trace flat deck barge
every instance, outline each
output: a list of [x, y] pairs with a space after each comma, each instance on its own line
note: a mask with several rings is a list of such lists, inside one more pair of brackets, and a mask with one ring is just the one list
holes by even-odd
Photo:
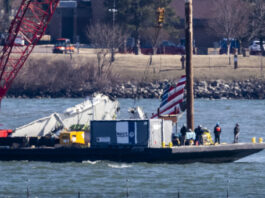
[[262, 151], [265, 147], [265, 143], [254, 144], [250, 143], [241, 143], [237, 144], [226, 144], [206, 146], [183, 146], [168, 148], [143, 148], [139, 147], [127, 148], [86, 148], [64, 147], [45, 147], [33, 148], [29, 147], [19, 148], [0, 148], [0, 160], [3, 161], [19, 160], [38, 161], [61, 162], [72, 162], [70, 161], [81, 162], [87, 160], [93, 161], [98, 160], [106, 160], [118, 162], [137, 162], [160, 163], [192, 163], [196, 162], [217, 163], [232, 162], [255, 153]]

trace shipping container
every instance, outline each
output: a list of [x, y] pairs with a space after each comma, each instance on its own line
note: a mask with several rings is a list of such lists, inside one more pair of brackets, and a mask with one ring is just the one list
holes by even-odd
[[116, 146], [123, 147], [121, 146], [128, 147], [141, 147], [158, 148], [162, 147], [163, 141], [167, 146], [171, 142], [172, 132], [173, 128], [172, 121], [157, 119], [151, 119], [149, 120], [117, 120], [91, 121], [91, 147], [111, 147]]

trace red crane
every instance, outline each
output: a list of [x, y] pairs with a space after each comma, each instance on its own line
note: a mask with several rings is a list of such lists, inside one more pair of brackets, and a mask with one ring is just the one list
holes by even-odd
[[[0, 58], [0, 102], [10, 87], [13, 81], [36, 45], [43, 35], [51, 18], [54, 13], [57, 6], [60, 0], [23, 0], [14, 19], [13, 20], [9, 29], [8, 36], [6, 40], [2, 50], [2, 54]], [[21, 38], [25, 41], [25, 45], [20, 45], [15, 42], [16, 38]]]

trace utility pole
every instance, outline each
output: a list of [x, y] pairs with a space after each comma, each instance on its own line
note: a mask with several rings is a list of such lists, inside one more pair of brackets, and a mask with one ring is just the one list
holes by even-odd
[[185, 29], [186, 47], [185, 45], [186, 53], [186, 66], [187, 96], [187, 125], [188, 129], [190, 129], [194, 130], [194, 117], [193, 119], [194, 111], [194, 102], [193, 83], [193, 67], [192, 63], [193, 45], [193, 24], [192, 5], [192, 0], [185, 0], [185, 16], [186, 20]]

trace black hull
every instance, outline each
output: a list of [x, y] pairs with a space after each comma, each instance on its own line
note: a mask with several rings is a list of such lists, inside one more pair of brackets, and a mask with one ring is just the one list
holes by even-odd
[[106, 160], [118, 162], [137, 162], [160, 163], [192, 163], [196, 162], [215, 163], [219, 163], [232, 162], [252, 154], [259, 152], [265, 148], [265, 144], [232, 144], [228, 145], [208, 146], [192, 146], [168, 148], [61, 148], [53, 148], [49, 147], [45, 148], [20, 148], [16, 149], [4, 148], [0, 148], [0, 160], [3, 161], [19, 160], [38, 161], [61, 162], [71, 162], [69, 161], [81, 162], [87, 160], [93, 161], [98, 160]]

